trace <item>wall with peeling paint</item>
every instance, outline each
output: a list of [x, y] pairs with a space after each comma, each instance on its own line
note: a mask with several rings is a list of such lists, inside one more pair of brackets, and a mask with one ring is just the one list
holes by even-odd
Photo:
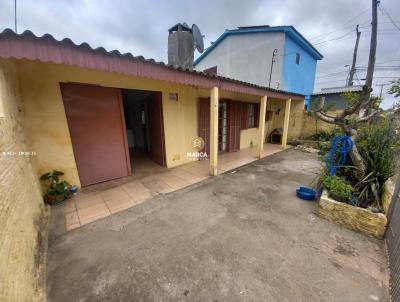
[[26, 144], [24, 125], [24, 116], [26, 112], [21, 101], [16, 62], [0, 60], [0, 269], [0, 301], [43, 301], [44, 297], [39, 280], [39, 238], [41, 223], [45, 209], [40, 190], [37, 174], [32, 164], [34, 159], [28, 154], [19, 152], [29, 152], [33, 150]]

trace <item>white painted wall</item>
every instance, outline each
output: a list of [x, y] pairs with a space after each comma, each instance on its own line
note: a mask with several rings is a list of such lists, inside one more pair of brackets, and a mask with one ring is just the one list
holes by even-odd
[[200, 71], [214, 66], [218, 66], [218, 74], [231, 78], [264, 86], [268, 86], [269, 75], [270, 71], [272, 54], [275, 47], [278, 51], [272, 73], [271, 88], [277, 88], [277, 83], [282, 89], [282, 80], [283, 60], [285, 33], [273, 33], [254, 33], [234, 35], [229, 35], [198, 64], [194, 69]]

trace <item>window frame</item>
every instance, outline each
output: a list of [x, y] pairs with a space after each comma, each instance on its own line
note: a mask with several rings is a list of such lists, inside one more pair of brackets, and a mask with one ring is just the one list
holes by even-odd
[[247, 128], [256, 128], [256, 104], [252, 103], [248, 103], [250, 104], [247, 104]]
[[296, 52], [295, 62], [298, 66], [300, 63], [301, 57], [300, 53]]

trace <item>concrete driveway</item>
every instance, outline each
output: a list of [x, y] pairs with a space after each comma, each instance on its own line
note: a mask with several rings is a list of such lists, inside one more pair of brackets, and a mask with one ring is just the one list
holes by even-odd
[[51, 239], [49, 244], [48, 275], [48, 301], [290, 301], [388, 301], [387, 268], [384, 243], [350, 231], [316, 217], [317, 203], [301, 201], [295, 197], [294, 192], [299, 185], [306, 185], [313, 180], [320, 164], [315, 156], [294, 150], [286, 150], [229, 173], [210, 179], [176, 192], [158, 196], [135, 207]]

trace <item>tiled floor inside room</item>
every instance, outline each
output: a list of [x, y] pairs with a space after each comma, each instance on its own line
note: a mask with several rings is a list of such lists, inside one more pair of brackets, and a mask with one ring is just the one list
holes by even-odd
[[[209, 161], [197, 161], [174, 168], [169, 169], [160, 166], [148, 159], [142, 159], [132, 166], [132, 176], [88, 187], [66, 202], [65, 213], [66, 229], [71, 230], [94, 221], [139, 204], [158, 194], [163, 194], [171, 192], [201, 181], [209, 177]], [[257, 160], [255, 148], [247, 148], [236, 152], [220, 154], [218, 160], [218, 173], [223, 173], [251, 162]], [[262, 158], [283, 150], [281, 145], [265, 144]]]

